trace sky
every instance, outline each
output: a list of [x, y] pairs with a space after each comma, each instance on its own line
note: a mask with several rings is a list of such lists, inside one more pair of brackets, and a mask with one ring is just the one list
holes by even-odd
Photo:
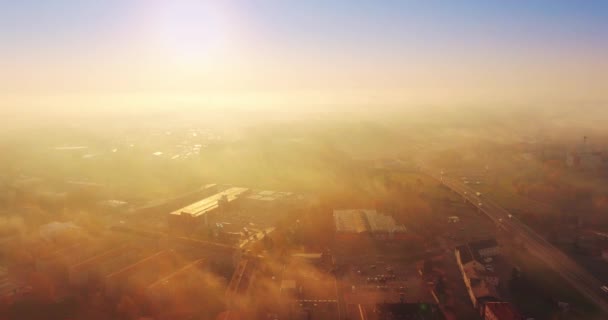
[[244, 0], [240, 1], [148, 0], [19, 0], [0, 0], [0, 108], [7, 110], [29, 110], [51, 112], [68, 109], [88, 112], [103, 110], [179, 110], [183, 108], [245, 108], [249, 110], [295, 110], [305, 108], [361, 107], [366, 108], [385, 106], [401, 108], [417, 105], [481, 105], [606, 103], [608, 95], [608, 1], [581, 1], [542, 0], [528, 1], [442, 1]]

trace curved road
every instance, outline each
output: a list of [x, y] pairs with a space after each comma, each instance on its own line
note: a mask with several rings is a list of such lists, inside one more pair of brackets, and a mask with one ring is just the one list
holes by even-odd
[[604, 314], [608, 315], [608, 300], [605, 293], [599, 288], [604, 284], [575, 262], [536, 233], [525, 224], [513, 216], [506, 210], [491, 200], [481, 196], [477, 196], [476, 191], [472, 189], [460, 181], [443, 175], [439, 170], [435, 170], [428, 167], [420, 166], [420, 171], [432, 177], [463, 197], [491, 219], [501, 228], [507, 232], [509, 232], [521, 239], [528, 251], [540, 259], [551, 268], [560, 274], [569, 284], [580, 292], [584, 296], [596, 305]]

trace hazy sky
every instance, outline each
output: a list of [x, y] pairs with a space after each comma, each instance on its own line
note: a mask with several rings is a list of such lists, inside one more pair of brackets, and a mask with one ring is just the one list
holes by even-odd
[[155, 108], [201, 107], [287, 108], [291, 106], [457, 104], [527, 103], [570, 103], [608, 100], [608, 1], [560, 1], [556, 0], [514, 1], [387, 1], [245, 0], [241, 1], [119, 0], [0, 0], [0, 108], [55, 110], [61, 108], [92, 110], [106, 107], [148, 110]]

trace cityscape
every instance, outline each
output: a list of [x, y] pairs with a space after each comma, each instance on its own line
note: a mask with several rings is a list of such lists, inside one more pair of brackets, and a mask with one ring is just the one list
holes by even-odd
[[600, 1], [464, 2], [280, 1], [90, 1], [60, 0], [46, 3], [29, 1], [0, 4], [0, 65], [5, 72], [0, 72], [0, 320], [44, 319], [71, 320], [256, 320], [608, 320], [608, 26], [608, 5]]

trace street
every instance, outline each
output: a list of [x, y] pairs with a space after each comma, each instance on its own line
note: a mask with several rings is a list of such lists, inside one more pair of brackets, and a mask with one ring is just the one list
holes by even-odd
[[562, 276], [569, 284], [580, 292], [584, 296], [596, 305], [603, 313], [608, 314], [608, 302], [600, 287], [604, 284], [590, 273], [548, 242], [511, 214], [500, 206], [482, 195], [477, 195], [475, 191], [458, 180], [446, 176], [438, 170], [434, 170], [420, 165], [420, 171], [434, 178], [458, 194], [471, 203], [498, 225], [503, 230], [511, 233], [521, 241], [530, 254], [536, 256], [548, 266]]

